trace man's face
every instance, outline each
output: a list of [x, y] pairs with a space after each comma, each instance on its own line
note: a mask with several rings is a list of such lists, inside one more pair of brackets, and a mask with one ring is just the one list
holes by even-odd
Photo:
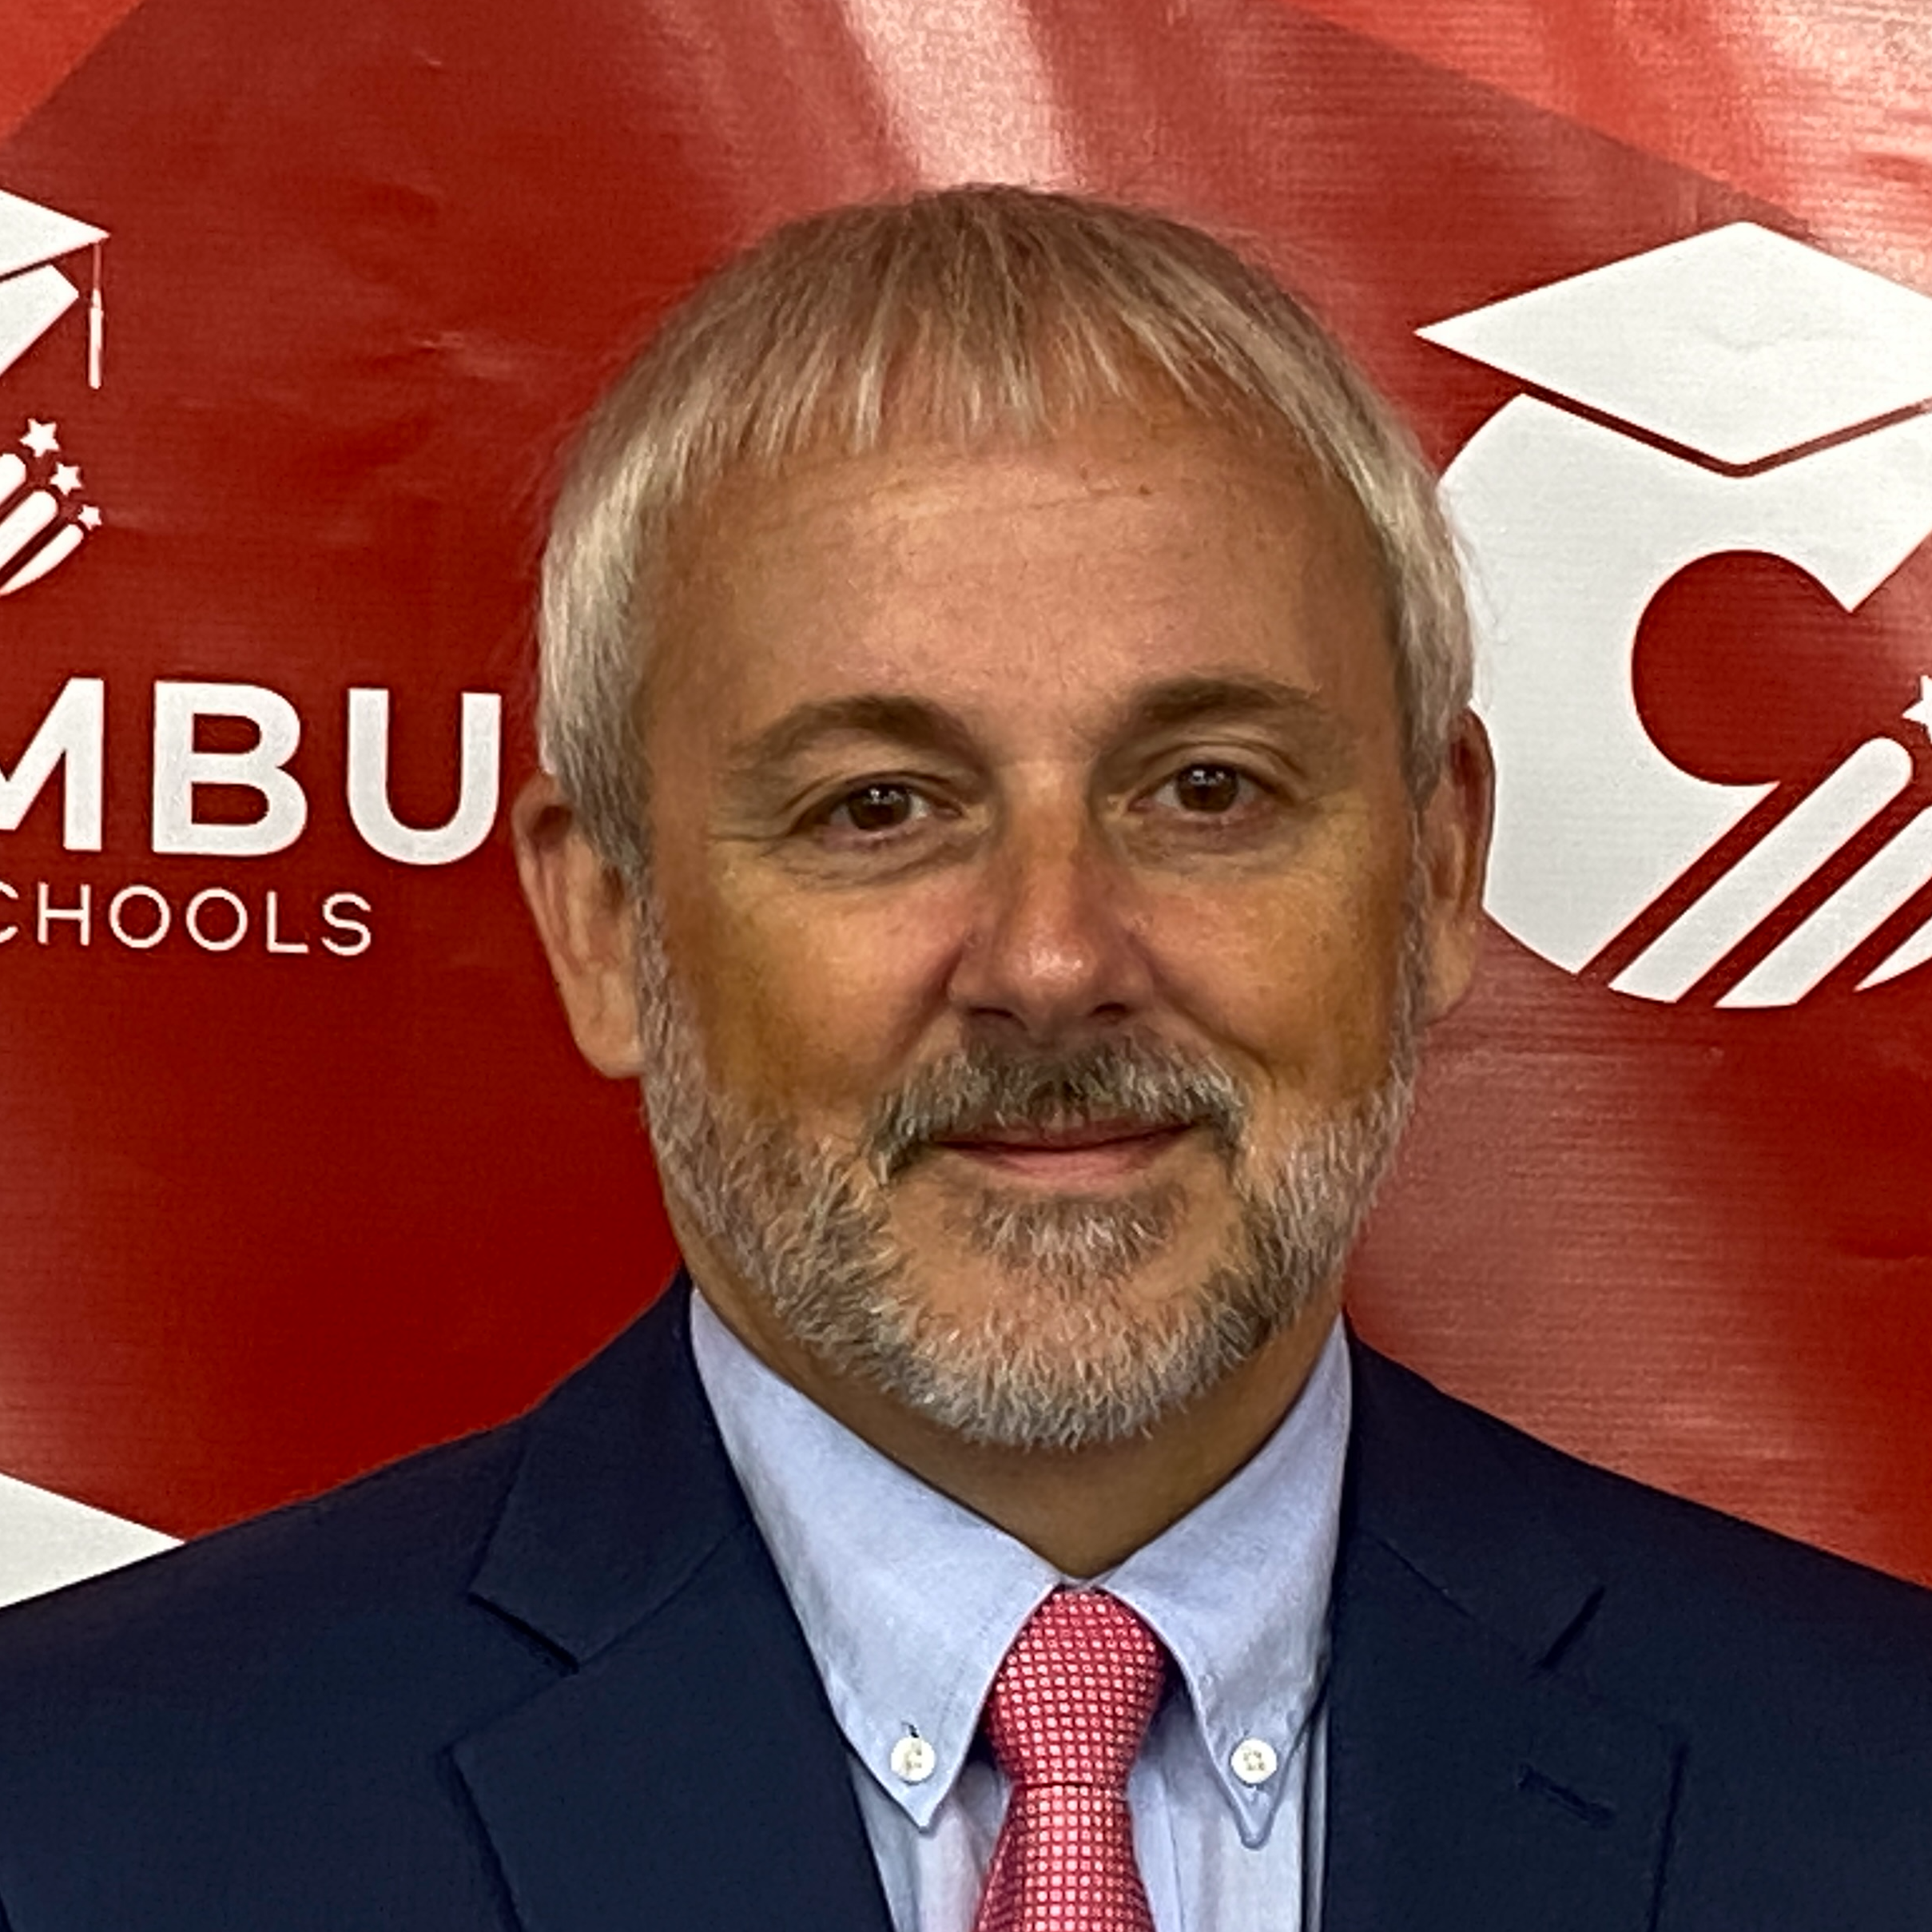
[[940, 1421], [985, 1440], [1072, 1445], [1144, 1429], [1326, 1297], [1401, 1122], [1415, 1026], [1460, 991], [1460, 895], [1404, 788], [1394, 674], [1369, 542], [1358, 516], [1297, 465], [1187, 423], [1103, 421], [1045, 445], [956, 454], [915, 446], [729, 484], [680, 539], [646, 691], [653, 873], [638, 964], [640, 1071], [673, 1220], [706, 1290], [753, 1340], [869, 1377]]

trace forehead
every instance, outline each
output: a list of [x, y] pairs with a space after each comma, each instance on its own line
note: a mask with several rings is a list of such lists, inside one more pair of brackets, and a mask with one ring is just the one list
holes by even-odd
[[674, 535], [646, 682], [648, 709], [742, 725], [805, 698], [890, 691], [916, 693], [970, 717], [1018, 710], [1040, 718], [1129, 702], [1138, 687], [1184, 675], [1265, 675], [1354, 706], [1393, 706], [1393, 668], [1375, 549], [1358, 508], [1291, 445], [1242, 439], [1200, 423], [1137, 415], [1095, 420], [1046, 441], [962, 449], [917, 444], [794, 460], [773, 475], [738, 473], [715, 490]]

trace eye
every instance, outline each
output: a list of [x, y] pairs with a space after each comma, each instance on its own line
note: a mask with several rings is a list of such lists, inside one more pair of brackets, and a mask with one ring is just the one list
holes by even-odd
[[1248, 801], [1257, 788], [1254, 781], [1234, 766], [1202, 761], [1183, 768], [1155, 792], [1156, 800], [1170, 793], [1180, 811], [1192, 816], [1210, 817], [1226, 815]]
[[930, 802], [911, 785], [890, 781], [869, 783], [833, 801], [820, 821], [826, 825], [869, 836], [896, 831], [932, 812]]

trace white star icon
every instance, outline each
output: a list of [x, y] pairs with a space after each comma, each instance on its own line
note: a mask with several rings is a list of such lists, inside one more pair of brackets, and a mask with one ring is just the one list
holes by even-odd
[[96, 505], [89, 504], [84, 506], [78, 514], [77, 521], [90, 531], [100, 527], [102, 519], [101, 512]]
[[1920, 693], [1917, 701], [1900, 714], [1905, 720], [1918, 724], [1926, 731], [1929, 738], [1932, 738], [1932, 678], [1922, 674], [1919, 679]]
[[81, 486], [81, 475], [79, 467], [70, 463], [62, 463], [54, 467], [50, 479], [50, 487], [64, 495], [71, 494]]
[[26, 431], [19, 439], [22, 445], [28, 448], [34, 455], [43, 457], [58, 450], [59, 447], [56, 423], [28, 418]]

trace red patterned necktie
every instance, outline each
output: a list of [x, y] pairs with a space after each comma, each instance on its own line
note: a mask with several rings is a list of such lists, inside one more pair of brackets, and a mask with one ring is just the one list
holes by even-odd
[[987, 1700], [982, 1727], [996, 1760], [1012, 1784], [1007, 1813], [996, 1844], [973, 1932], [1153, 1932], [1150, 1908], [1134, 1854], [1127, 1779], [1161, 1693], [1167, 1659], [1159, 1641], [1131, 1609], [1102, 1592], [1060, 1591], [1048, 1599], [1022, 1628], [997, 1672]]

